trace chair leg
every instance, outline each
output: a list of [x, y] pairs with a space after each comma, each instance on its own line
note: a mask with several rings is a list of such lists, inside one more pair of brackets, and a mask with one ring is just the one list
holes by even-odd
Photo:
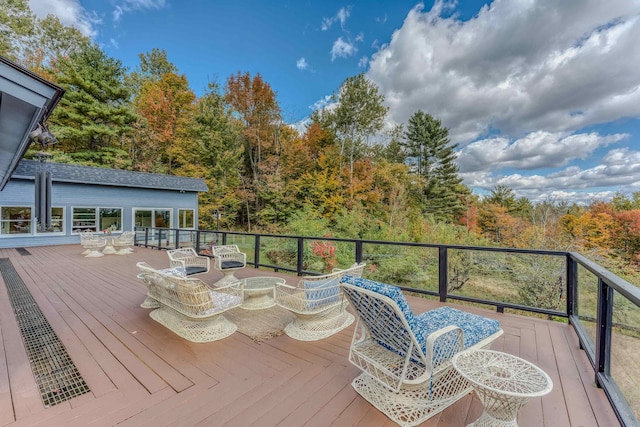
[[142, 308], [159, 308], [160, 304], [154, 298], [147, 296], [146, 298], [140, 306]]
[[209, 342], [219, 340], [229, 336], [237, 330], [237, 326], [233, 323], [229, 321], [221, 314], [208, 319], [195, 319], [189, 318], [167, 307], [161, 306], [161, 307], [149, 313], [150, 317], [170, 330], [179, 336], [191, 342]]
[[294, 339], [302, 341], [315, 341], [326, 338], [348, 327], [354, 322], [354, 316], [341, 307], [337, 307], [325, 313], [321, 313], [305, 315], [306, 314], [294, 313], [297, 318], [287, 325], [284, 330], [285, 334]]
[[392, 391], [368, 373], [364, 372], [353, 380], [352, 385], [359, 394], [375, 407], [396, 423], [404, 427], [416, 426], [445, 409], [472, 391], [470, 384], [451, 367], [442, 372], [434, 379], [421, 385], [403, 387], [397, 392]]
[[105, 255], [97, 248], [93, 248], [95, 249], [91, 249], [91, 251], [84, 257], [101, 257]]
[[223, 278], [216, 282], [213, 286], [218, 287], [222, 287], [238, 281], [234, 274], [234, 270], [229, 271], [228, 269], [227, 271], [223, 271], [224, 275]]

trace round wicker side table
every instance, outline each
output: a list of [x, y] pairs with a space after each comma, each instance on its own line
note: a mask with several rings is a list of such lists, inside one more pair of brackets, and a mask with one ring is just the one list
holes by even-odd
[[461, 375], [470, 382], [484, 407], [484, 413], [470, 426], [479, 427], [497, 426], [502, 427], [517, 426], [517, 411], [528, 402], [531, 398], [543, 396], [552, 390], [553, 384], [548, 375], [538, 367], [523, 359], [509, 354], [490, 350], [474, 350], [458, 353], [452, 359], [452, 364]]

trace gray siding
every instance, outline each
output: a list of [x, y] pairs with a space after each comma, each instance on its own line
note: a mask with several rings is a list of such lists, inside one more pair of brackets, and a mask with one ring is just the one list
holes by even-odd
[[[172, 228], [178, 228], [178, 208], [193, 209], [195, 213], [195, 223], [197, 227], [198, 192], [186, 191], [164, 190], [144, 188], [120, 187], [71, 183], [54, 182], [52, 188], [52, 207], [64, 207], [64, 233], [38, 233], [14, 235], [0, 235], [0, 248], [21, 247], [79, 243], [80, 239], [78, 235], [71, 233], [72, 207], [98, 207], [123, 208], [123, 231], [133, 230], [133, 208], [151, 208], [172, 209]], [[0, 195], [0, 206], [28, 206], [34, 209], [34, 182], [29, 180], [11, 179]]]

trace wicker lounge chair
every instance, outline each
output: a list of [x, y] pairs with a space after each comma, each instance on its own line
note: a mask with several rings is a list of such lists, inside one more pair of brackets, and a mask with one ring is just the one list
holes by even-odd
[[292, 338], [304, 341], [314, 341], [328, 337], [342, 330], [352, 324], [354, 320], [353, 315], [346, 311], [347, 303], [340, 289], [340, 280], [343, 275], [347, 274], [361, 277], [365, 264], [355, 264], [346, 270], [337, 270], [327, 275], [303, 277], [296, 286], [282, 284], [276, 285], [276, 302], [279, 306], [288, 310], [297, 317], [285, 327], [285, 333]]
[[[242, 304], [241, 288], [234, 286], [230, 286], [212, 289], [199, 279], [169, 274], [156, 270], [154, 274], [148, 276], [148, 296], [157, 302], [159, 307], [150, 313], [150, 317], [170, 330], [185, 339], [194, 342], [208, 342], [217, 340], [227, 337], [237, 330], [237, 326], [225, 318], [222, 314], [227, 310], [238, 307]], [[147, 274], [153, 269], [144, 262], [140, 262], [136, 265]]]
[[188, 247], [186, 248], [182, 248], [170, 250], [167, 250], [167, 254], [170, 260], [170, 267], [174, 268], [179, 267], [183, 268], [187, 276], [208, 273], [210, 269], [210, 258], [205, 256], [199, 256], [193, 248]]
[[211, 252], [214, 259], [214, 269], [221, 271], [224, 275], [222, 279], [215, 283], [215, 286], [223, 286], [238, 281], [234, 274], [236, 270], [241, 269], [246, 267], [246, 254], [239, 251], [238, 245], [220, 245], [220, 246], [211, 246]]
[[471, 385], [452, 367], [451, 358], [464, 349], [477, 349], [489, 347], [493, 341], [503, 333], [497, 321], [448, 307], [442, 307], [414, 316], [400, 289], [394, 286], [345, 275], [341, 283], [344, 292], [357, 313], [357, 322], [349, 354], [349, 361], [363, 372], [351, 384], [358, 393], [392, 420], [402, 426], [416, 426], [455, 402], [471, 391]]

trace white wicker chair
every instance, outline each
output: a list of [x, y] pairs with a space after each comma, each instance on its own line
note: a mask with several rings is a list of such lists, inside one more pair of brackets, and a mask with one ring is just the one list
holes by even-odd
[[[140, 273], [136, 276], [144, 282], [148, 290], [150, 285], [157, 281], [162, 280], [161, 272], [168, 275], [174, 275], [182, 277], [186, 276], [185, 270], [181, 267], [170, 268], [159, 270], [153, 268], [143, 261], [136, 264], [140, 270]], [[146, 298], [140, 305], [141, 308], [159, 308], [160, 304], [153, 298], [149, 296], [148, 291]]]
[[79, 233], [81, 246], [85, 249], [82, 253], [82, 255], [86, 255], [90, 253], [91, 251], [90, 247], [85, 246], [85, 242], [87, 242], [90, 240], [96, 239], [98, 237], [92, 232], [88, 231], [84, 231], [84, 232]]
[[81, 243], [84, 249], [86, 250], [82, 253], [87, 257], [100, 257], [105, 255], [101, 251], [106, 245], [106, 238], [102, 236], [93, 235], [89, 236], [81, 236]]
[[115, 254], [120, 255], [127, 255], [133, 252], [132, 247], [134, 244], [135, 231], [125, 231], [119, 236], [113, 238], [112, 243], [116, 251]]
[[442, 307], [414, 316], [399, 288], [365, 279], [344, 276], [341, 283], [344, 292], [357, 313], [357, 322], [349, 353], [349, 361], [363, 372], [351, 384], [358, 393], [392, 420], [402, 426], [415, 426], [443, 410], [471, 391], [471, 385], [452, 367], [451, 358], [461, 350], [486, 348], [503, 333], [497, 321], [448, 307]]
[[366, 263], [356, 264], [345, 270], [337, 270], [327, 275], [303, 277], [296, 286], [285, 284], [277, 284], [275, 292], [276, 304], [288, 310], [295, 315], [295, 319], [285, 327], [285, 333], [292, 338], [303, 341], [313, 341], [322, 339], [332, 335], [344, 329], [353, 323], [354, 319], [353, 315], [346, 311], [347, 303], [340, 289], [340, 280], [343, 275], [361, 276]]
[[234, 274], [236, 270], [241, 269], [246, 267], [246, 254], [239, 251], [238, 245], [220, 245], [220, 246], [211, 246], [211, 252], [214, 259], [214, 269], [221, 271], [224, 275], [222, 279], [215, 283], [215, 286], [223, 286], [238, 281]]
[[[222, 314], [227, 310], [238, 307], [242, 304], [241, 288], [236, 286], [230, 286], [213, 289], [209, 288], [206, 283], [196, 278], [182, 277], [166, 273], [156, 270], [154, 276], [148, 276], [148, 296], [158, 303], [159, 307], [150, 313], [150, 317], [170, 330], [185, 339], [194, 342], [209, 342], [219, 340], [232, 334], [237, 330], [237, 326], [225, 318]], [[143, 262], [139, 262], [136, 266], [147, 272], [152, 268]]]
[[206, 256], [201, 256], [197, 254], [193, 248], [188, 247], [170, 250], [166, 250], [170, 261], [170, 267], [174, 268], [177, 267], [182, 267], [186, 273], [187, 276], [198, 274], [208, 273], [210, 269], [210, 258]]

